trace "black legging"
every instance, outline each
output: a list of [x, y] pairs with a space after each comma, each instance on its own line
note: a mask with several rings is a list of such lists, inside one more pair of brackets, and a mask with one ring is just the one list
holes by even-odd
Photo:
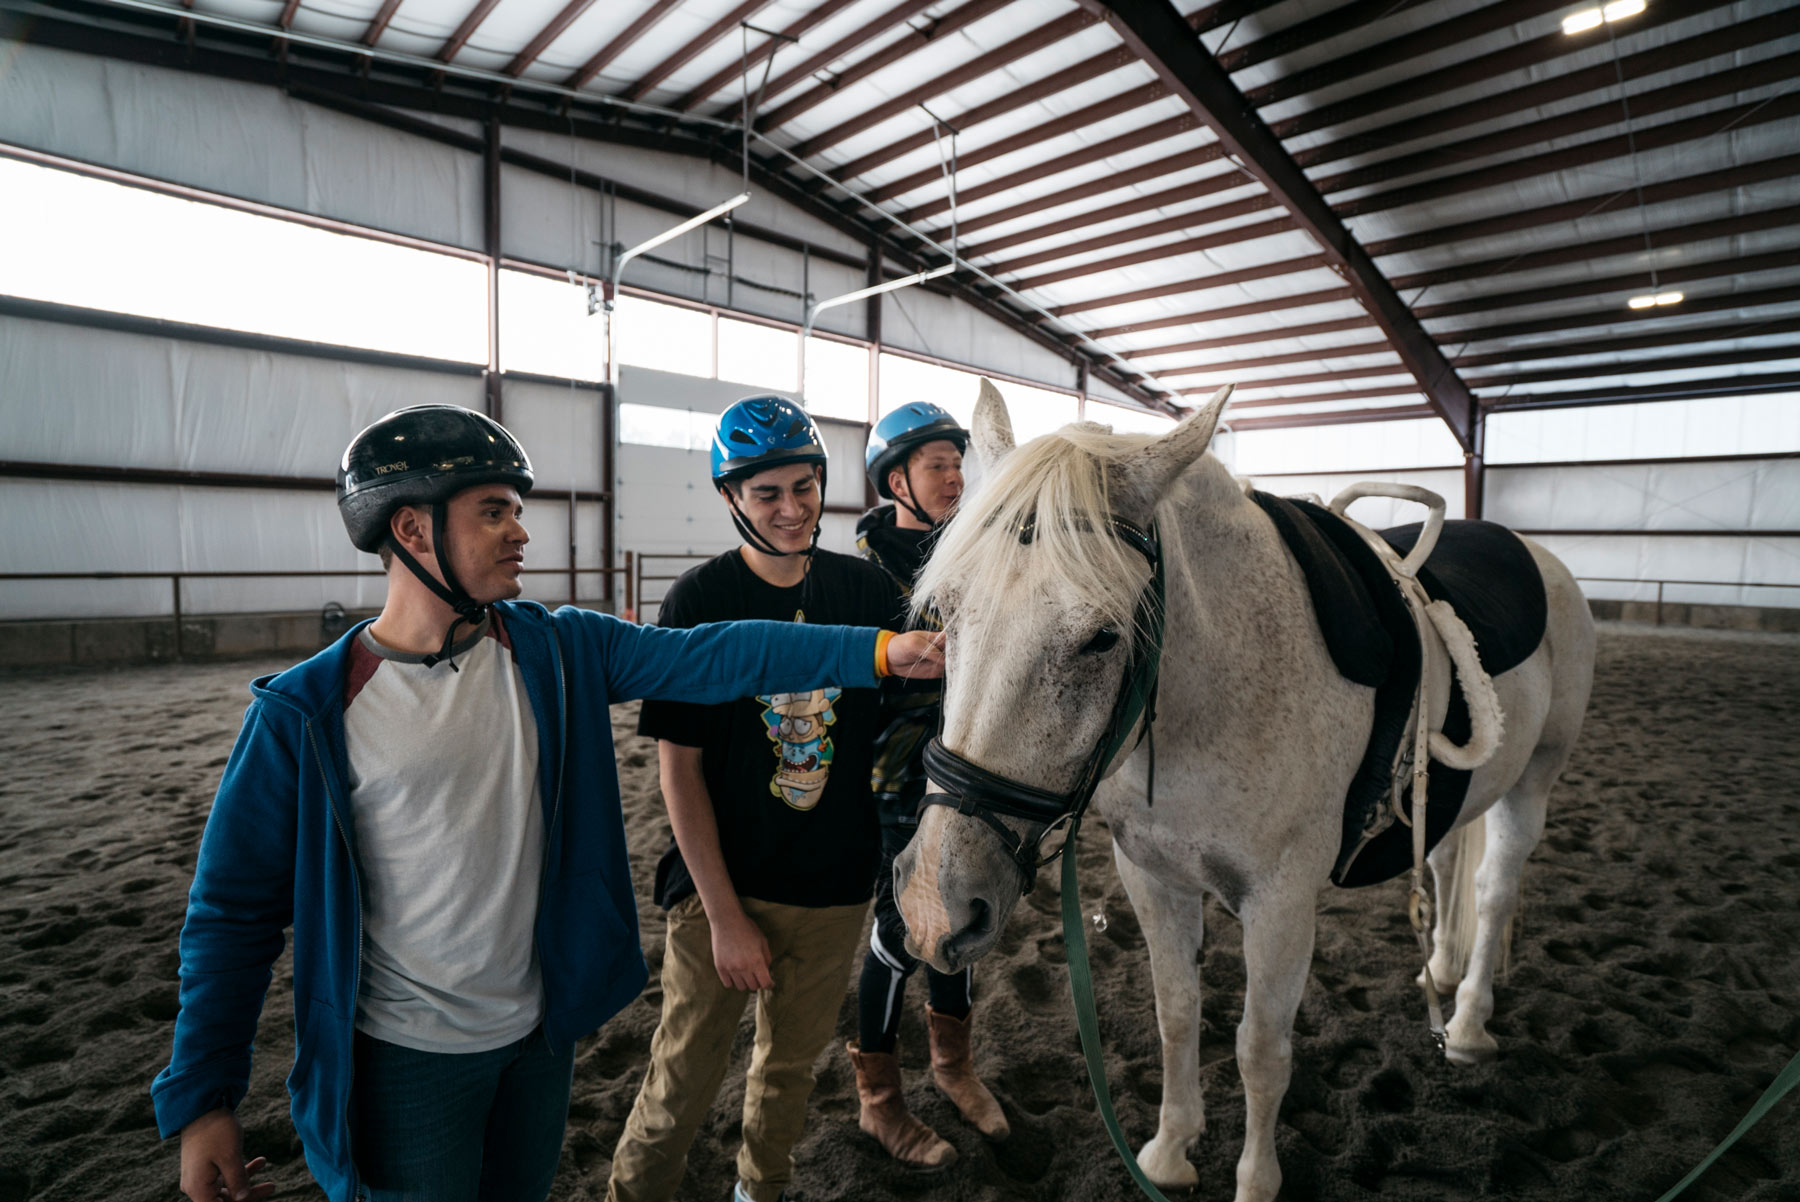
[[[870, 945], [859, 981], [859, 1043], [862, 1051], [892, 1053], [897, 1045], [905, 983], [920, 963], [904, 950], [905, 927], [894, 896], [893, 861], [908, 843], [917, 826], [882, 823], [882, 861], [875, 885], [875, 916]], [[958, 1018], [965, 1018], [971, 1010], [971, 970], [945, 975], [926, 965], [929, 1004], [933, 1010]]]

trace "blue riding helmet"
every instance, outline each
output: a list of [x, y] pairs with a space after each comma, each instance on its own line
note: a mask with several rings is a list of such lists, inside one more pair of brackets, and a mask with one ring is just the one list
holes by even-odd
[[737, 401], [719, 416], [711, 446], [711, 475], [715, 485], [753, 475], [770, 467], [806, 463], [825, 465], [829, 456], [819, 431], [811, 416], [791, 401], [779, 396], [754, 396]]
[[883, 417], [872, 430], [865, 455], [866, 472], [871, 485], [882, 498], [895, 499], [888, 483], [889, 471], [904, 464], [912, 450], [929, 442], [943, 440], [952, 442], [960, 452], [966, 452], [969, 434], [950, 413], [937, 405], [925, 402], [913, 402], [904, 405]]

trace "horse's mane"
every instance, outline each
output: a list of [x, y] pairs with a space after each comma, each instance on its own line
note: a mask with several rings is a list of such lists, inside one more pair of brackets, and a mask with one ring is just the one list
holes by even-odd
[[[1009, 595], [1024, 603], [1047, 581], [1071, 587], [1100, 623], [1118, 631], [1127, 645], [1136, 636], [1133, 623], [1145, 570], [1143, 557], [1127, 543], [1106, 533], [1105, 522], [1112, 509], [1109, 490], [1110, 469], [1140, 453], [1156, 436], [1114, 433], [1106, 426], [1081, 421], [1033, 440], [1009, 453], [975, 493], [964, 497], [955, 518], [946, 526], [914, 588], [912, 603], [917, 613], [933, 602], [961, 595]], [[1022, 544], [1019, 534], [1028, 520], [1034, 525], [1031, 542]]]

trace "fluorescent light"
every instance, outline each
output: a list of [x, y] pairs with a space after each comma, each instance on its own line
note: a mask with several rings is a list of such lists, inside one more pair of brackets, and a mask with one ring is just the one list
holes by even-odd
[[1628, 303], [1629, 309], [1638, 310], [1653, 307], [1656, 303], [1656, 296], [1648, 294], [1631, 297]]
[[1643, 294], [1630, 298], [1627, 305], [1634, 310], [1639, 310], [1659, 306], [1671, 305], [1679, 303], [1684, 299], [1684, 293], [1677, 291], [1670, 291], [1652, 294]]
[[1646, 10], [1646, 0], [1613, 0], [1602, 8], [1592, 8], [1584, 9], [1564, 17], [1562, 21], [1563, 33], [1570, 35], [1581, 33], [1598, 27], [1604, 23], [1617, 21], [1637, 15]]
[[805, 325], [805, 333], [810, 334], [812, 322], [819, 312], [873, 296], [886, 293], [942, 277], [951, 273], [956, 269], [953, 263], [899, 278], [820, 301], [811, 307]]
[[1654, 303], [1659, 306], [1668, 305], [1679, 303], [1684, 299], [1684, 294], [1679, 291], [1672, 291], [1655, 294]]

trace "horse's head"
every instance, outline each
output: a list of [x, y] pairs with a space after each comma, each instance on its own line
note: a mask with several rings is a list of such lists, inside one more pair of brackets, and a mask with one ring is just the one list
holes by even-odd
[[946, 529], [915, 589], [915, 603], [936, 605], [946, 624], [946, 687], [941, 747], [926, 757], [934, 803], [924, 806], [916, 835], [896, 863], [896, 892], [914, 954], [949, 973], [990, 951], [1017, 898], [1029, 886], [1040, 840], [1055, 827], [1100, 766], [1096, 752], [1116, 734], [1117, 709], [1133, 664], [1142, 664], [1149, 639], [1144, 602], [1157, 550], [1145, 537], [1158, 504], [1175, 481], [1208, 447], [1230, 388], [1164, 436], [1116, 435], [1101, 426], [1080, 422], [1015, 449], [1008, 414], [998, 392], [985, 381], [970, 433], [987, 480]]

